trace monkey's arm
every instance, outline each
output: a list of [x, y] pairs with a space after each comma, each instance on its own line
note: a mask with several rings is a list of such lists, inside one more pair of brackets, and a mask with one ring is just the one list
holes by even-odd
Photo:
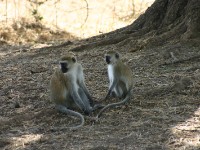
[[79, 69], [79, 71], [78, 77], [79, 85], [82, 89], [89, 100], [89, 101], [92, 106], [94, 102], [85, 84], [84, 79], [85, 81], [84, 76], [83, 69], [80, 65], [78, 71]]
[[77, 87], [75, 87], [72, 83], [71, 86], [72, 84], [70, 92], [71, 90], [71, 93], [70, 93], [74, 101], [79, 108], [86, 114], [91, 114], [92, 110], [91, 107], [86, 104], [84, 104], [84, 101], [83, 101], [78, 93], [78, 91]]
[[111, 93], [115, 87], [118, 81], [119, 80], [114, 79], [112, 85], [111, 85], [105, 98], [104, 99], [104, 100], [108, 98], [111, 94]]
[[89, 93], [89, 92], [84, 82], [82, 82], [82, 84], [80, 86], [85, 93], [87, 97], [88, 98], [91, 105], [93, 106], [94, 101], [93, 100], [90, 94]]

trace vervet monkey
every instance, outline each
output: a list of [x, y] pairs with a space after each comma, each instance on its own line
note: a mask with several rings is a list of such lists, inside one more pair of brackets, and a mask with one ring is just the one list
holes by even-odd
[[124, 104], [125, 103], [130, 99], [132, 87], [133, 87], [132, 77], [132, 73], [130, 68], [121, 61], [119, 57], [119, 53], [118, 53], [114, 51], [108, 51], [105, 57], [108, 65], [108, 71], [109, 83], [110, 83], [108, 92], [105, 98], [106, 100], [112, 93], [112, 95], [121, 99], [123, 99], [122, 101], [115, 103], [109, 104], [106, 106], [98, 113], [97, 118], [107, 109], [111, 107], [112, 107]]
[[51, 101], [53, 101], [56, 105], [56, 109], [60, 112], [67, 114], [67, 115], [79, 117], [81, 119], [81, 123], [76, 126], [70, 128], [72, 129], [76, 129], [84, 125], [84, 118], [82, 114], [74, 110], [74, 109], [78, 109], [84, 112], [84, 114], [91, 114], [92, 112], [95, 108], [91, 107], [93, 106], [93, 101], [88, 91], [84, 82], [84, 78], [83, 69], [81, 65], [82, 64], [77, 63], [77, 61], [73, 54], [69, 54], [64, 56], [63, 56], [59, 62], [60, 66], [60, 69], [57, 69], [54, 73], [51, 79], [50, 84], [50, 91]]

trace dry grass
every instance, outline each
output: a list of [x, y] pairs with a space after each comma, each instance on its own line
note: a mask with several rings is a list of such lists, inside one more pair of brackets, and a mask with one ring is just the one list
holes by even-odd
[[23, 44], [27, 43], [31, 44], [38, 43], [43, 43], [47, 42], [49, 43], [53, 41], [56, 42], [67, 40], [72, 40], [76, 39], [76, 37], [67, 32], [59, 30], [53, 30], [49, 28], [46, 27], [40, 23], [37, 23], [30, 20], [24, 19], [26, 18], [21, 18], [21, 20], [17, 22], [14, 22], [9, 25], [2, 24], [0, 27], [0, 35], [1, 39], [0, 41], [8, 44]]
[[[80, 0], [76, 1], [72, 0], [64, 1], [50, 0], [41, 5], [36, 6], [26, 0], [16, 1], [10, 0], [0, 1], [0, 19], [1, 23], [0, 30], [0, 37], [1, 43], [6, 42], [18, 44], [23, 43], [33, 43], [37, 42], [41, 43], [53, 41], [58, 40], [70, 40], [90, 37], [96, 35], [108, 32], [125, 26], [133, 22], [140, 14], [144, 12], [147, 7], [151, 5], [154, 0], [147, 0], [143, 1], [139, 0], [134, 1], [130, 0], [126, 1], [122, 0], [117, 1], [113, 0], [109, 1], [103, 0], [86, 0], [88, 1]], [[39, 23], [35, 21], [34, 16], [32, 13], [35, 8], [37, 11], [37, 15], [43, 18]]]

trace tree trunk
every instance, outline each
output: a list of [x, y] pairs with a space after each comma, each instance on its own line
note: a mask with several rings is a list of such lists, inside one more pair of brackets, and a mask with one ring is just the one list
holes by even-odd
[[198, 0], [156, 0], [153, 5], [131, 25], [123, 30], [128, 30], [126, 29], [134, 31], [135, 30], [139, 31], [145, 28], [149, 28], [147, 32], [155, 30], [155, 34], [158, 35], [162, 35], [166, 33], [171, 35], [173, 37], [177, 37], [182, 39], [186, 39], [200, 37], [200, 1]]
[[200, 0], [156, 0], [152, 5], [152, 6], [147, 9], [146, 12], [130, 25], [112, 32], [89, 39], [89, 44], [82, 45], [71, 49], [75, 51], [77, 50], [81, 50], [89, 48], [93, 48], [97, 46], [100, 46], [112, 44], [118, 44], [122, 46], [128, 43], [132, 43], [131, 50], [132, 51], [149, 47], [159, 46], [168, 43], [175, 43], [184, 41], [184, 42], [188, 41], [192, 41], [199, 44], [200, 36]]

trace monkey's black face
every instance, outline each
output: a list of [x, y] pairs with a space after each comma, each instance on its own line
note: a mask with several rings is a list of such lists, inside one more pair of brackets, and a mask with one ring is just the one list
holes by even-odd
[[66, 73], [68, 71], [67, 64], [68, 63], [60, 63], [61, 67], [61, 71], [64, 73]]
[[111, 57], [110, 56], [106, 56], [106, 60], [107, 64], [110, 64], [111, 60]]

